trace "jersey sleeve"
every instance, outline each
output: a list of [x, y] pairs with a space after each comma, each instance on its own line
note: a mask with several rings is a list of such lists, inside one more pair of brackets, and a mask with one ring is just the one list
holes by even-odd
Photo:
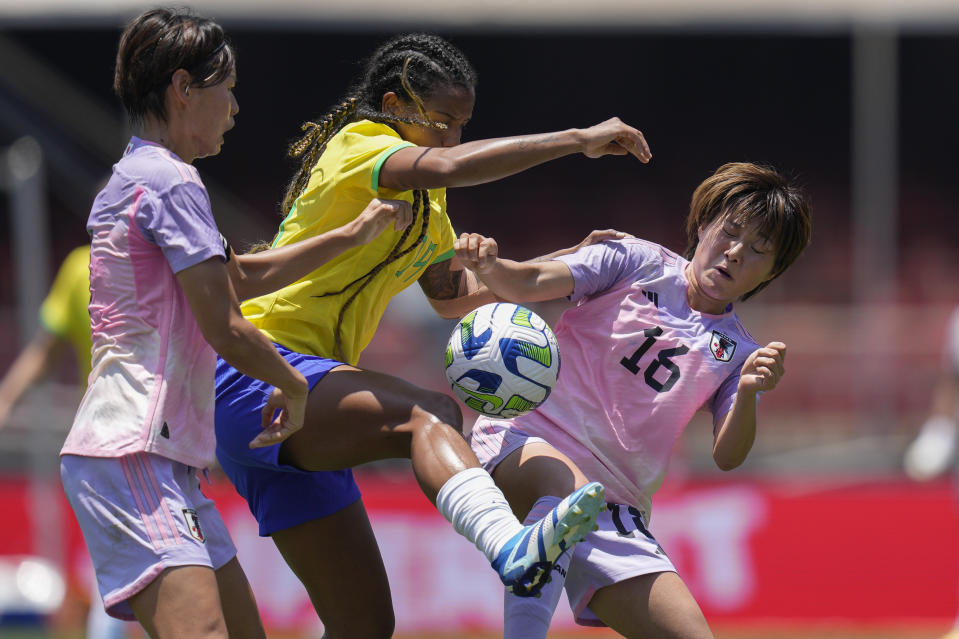
[[712, 397], [709, 407], [713, 417], [714, 433], [716, 431], [726, 415], [731, 409], [736, 396], [738, 385], [740, 378], [740, 368], [737, 367], [721, 384]]
[[611, 240], [581, 248], [573, 254], [560, 256], [554, 259], [564, 262], [570, 269], [574, 282], [574, 289], [569, 299], [574, 302], [610, 289], [625, 278], [659, 265], [658, 255], [652, 243], [629, 239], [631, 240]]
[[213, 257], [225, 258], [222, 240], [213, 218], [208, 193], [202, 185], [190, 181], [176, 184], [141, 207], [138, 212], [137, 221], [143, 231], [163, 252], [174, 274]]
[[[370, 197], [376, 197], [383, 191], [394, 192], [380, 188], [379, 179], [382, 166], [391, 155], [402, 148], [415, 145], [389, 133], [390, 129], [385, 125], [369, 122], [362, 122], [349, 126], [331, 140], [330, 145], [325, 152], [336, 158], [336, 176], [334, 180], [339, 188], [358, 188], [366, 190]], [[384, 196], [391, 197], [384, 192]]]

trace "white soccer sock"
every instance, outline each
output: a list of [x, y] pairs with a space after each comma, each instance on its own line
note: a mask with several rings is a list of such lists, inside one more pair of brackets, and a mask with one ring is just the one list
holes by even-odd
[[[504, 639], [545, 639], [554, 613], [565, 584], [567, 571], [571, 560], [572, 550], [564, 553], [554, 564], [551, 581], [543, 586], [539, 597], [519, 597], [505, 591], [504, 606]], [[547, 496], [539, 499], [526, 517], [525, 524], [533, 523], [545, 516], [561, 501], [559, 497]]]
[[456, 531], [471, 541], [492, 562], [510, 539], [518, 533], [523, 527], [513, 514], [505, 497], [487, 472], [480, 468], [470, 468], [456, 474], [445, 483], [437, 494], [436, 506], [439, 511], [453, 526]]

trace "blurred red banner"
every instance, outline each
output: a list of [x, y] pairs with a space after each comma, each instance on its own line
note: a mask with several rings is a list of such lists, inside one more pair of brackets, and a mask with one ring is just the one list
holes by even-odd
[[[755, 480], [739, 478], [730, 481], [696, 480], [665, 486], [656, 497], [650, 528], [674, 562], [710, 620], [733, 623], [816, 623], [824, 620], [870, 624], [949, 623], [959, 607], [959, 509], [952, 484], [943, 481], [920, 485], [902, 480], [872, 480], [861, 478]], [[412, 477], [377, 474], [357, 474], [389, 574], [399, 632], [501, 627], [502, 595], [498, 580], [478, 551], [457, 535], [420, 492]], [[204, 488], [218, 505], [235, 539], [241, 562], [249, 576], [266, 623], [273, 629], [312, 631], [320, 627], [304, 591], [268, 539], [258, 538], [255, 524], [245, 504], [226, 482], [218, 481]], [[0, 555], [45, 554], [34, 545], [30, 484], [23, 478], [0, 479], [0, 509], [5, 523], [0, 528]], [[88, 588], [90, 566], [77, 528], [65, 499], [47, 506], [62, 509], [62, 555], [67, 558], [64, 570], [74, 591]], [[554, 621], [556, 627], [575, 627], [565, 600]]]

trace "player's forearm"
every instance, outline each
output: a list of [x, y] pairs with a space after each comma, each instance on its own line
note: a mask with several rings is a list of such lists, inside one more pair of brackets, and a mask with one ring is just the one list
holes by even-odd
[[540, 301], [557, 297], [549, 293], [548, 288], [544, 288], [541, 276], [541, 263], [529, 262], [522, 263], [504, 259], [497, 259], [495, 265], [484, 273], [477, 273], [478, 278], [492, 294], [504, 301], [519, 303]]
[[[537, 165], [584, 150], [583, 141], [578, 129], [569, 129], [564, 131], [473, 141], [446, 148], [438, 147], [418, 147], [398, 152], [396, 161], [388, 160], [381, 175], [381, 185], [400, 190], [431, 188], [471, 186], [497, 180], [523, 171]], [[400, 153], [406, 154], [411, 161], [404, 160]]]
[[283, 247], [269, 249], [256, 253], [236, 256], [240, 268], [231, 272], [231, 280], [238, 297], [242, 299], [247, 299], [275, 291], [304, 277], [347, 250], [361, 244], [348, 227], [342, 227]]
[[757, 400], [755, 393], [739, 393], [714, 440], [713, 455], [714, 461], [719, 468], [725, 471], [734, 469], [744, 462], [753, 445], [755, 439], [757, 419], [756, 420]]
[[263, 381], [279, 389], [288, 396], [304, 396], [308, 389], [305, 377], [282, 358], [268, 338], [241, 316], [234, 316], [229, 323], [229, 328], [213, 339], [207, 338], [213, 348], [224, 360], [243, 374]]
[[[11, 407], [19, 401], [26, 391], [44, 376], [60, 349], [60, 339], [41, 326], [37, 331], [32, 339], [16, 359], [0, 383], [0, 403], [7, 407]], [[79, 380], [81, 384], [87, 380]]]

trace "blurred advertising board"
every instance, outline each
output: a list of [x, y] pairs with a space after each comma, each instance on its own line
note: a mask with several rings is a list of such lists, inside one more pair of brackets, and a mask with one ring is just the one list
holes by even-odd
[[[830, 620], [856, 624], [948, 624], [959, 606], [959, 510], [953, 486], [946, 480], [921, 485], [897, 479], [740, 479], [692, 480], [662, 488], [655, 501], [651, 529], [679, 570], [711, 622], [741, 624], [768, 622], [802, 625]], [[497, 578], [479, 552], [456, 534], [420, 492], [411, 474], [357, 474], [389, 574], [399, 633], [465, 629], [496, 629], [502, 626], [502, 592]], [[258, 537], [256, 525], [246, 506], [225, 481], [215, 481], [204, 490], [215, 499], [233, 535], [266, 623], [273, 630], [319, 631], [320, 626], [304, 591], [269, 540]], [[0, 479], [0, 509], [5, 523], [0, 529], [0, 556], [33, 554], [29, 482], [25, 478]], [[84, 595], [90, 581], [88, 559], [65, 499], [48, 506], [63, 509], [65, 573], [70, 593]], [[553, 627], [575, 628], [567, 603], [563, 599]]]

